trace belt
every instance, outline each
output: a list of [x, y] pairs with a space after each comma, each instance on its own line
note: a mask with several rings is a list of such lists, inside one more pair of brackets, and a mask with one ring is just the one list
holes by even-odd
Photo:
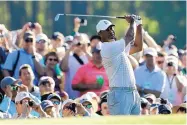
[[110, 87], [110, 90], [124, 90], [131, 91], [138, 90], [134, 87]]

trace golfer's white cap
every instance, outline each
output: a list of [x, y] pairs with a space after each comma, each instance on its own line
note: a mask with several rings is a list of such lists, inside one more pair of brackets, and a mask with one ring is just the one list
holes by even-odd
[[109, 26], [116, 26], [109, 21], [107, 20], [100, 20], [96, 26], [97, 33], [98, 33], [102, 30], [106, 30]]

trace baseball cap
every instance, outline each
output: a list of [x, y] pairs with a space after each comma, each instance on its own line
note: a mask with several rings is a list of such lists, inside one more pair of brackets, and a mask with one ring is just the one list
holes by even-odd
[[74, 37], [70, 35], [65, 37], [65, 42], [72, 41], [73, 41], [74, 38], [72, 38]]
[[98, 33], [102, 30], [106, 30], [109, 26], [116, 26], [109, 21], [107, 20], [100, 20], [96, 26], [97, 33]]
[[157, 53], [156, 49], [152, 48], [153, 47], [149, 47], [144, 50], [144, 55], [148, 55], [147, 54], [154, 56], [154, 57], [157, 56]]
[[152, 99], [153, 102], [151, 103], [156, 103], [156, 96], [153, 94], [147, 94], [143, 97], [147, 99], [149, 98]]
[[41, 33], [42, 34], [38, 34], [36, 37], [36, 42], [40, 42], [38, 41], [43, 40], [47, 42], [48, 40], [48, 38], [45, 34]]
[[1, 89], [6, 87], [8, 85], [13, 85], [16, 81], [16, 79], [12, 77], [9, 76], [4, 78], [1, 80]]
[[69, 103], [77, 103], [75, 101], [71, 99], [69, 99], [65, 100], [62, 104], [62, 111], [64, 107], [64, 106]]
[[64, 40], [64, 35], [62, 33], [58, 32], [54, 32], [52, 36], [52, 39], [56, 40], [57, 38], [61, 40], [61, 41]]
[[31, 31], [26, 31], [24, 34], [24, 38], [23, 36], [24, 40], [25, 40], [29, 38], [34, 38], [34, 33]]
[[159, 112], [159, 114], [171, 114], [172, 112], [172, 110], [170, 106], [166, 104], [162, 104], [164, 105], [160, 105], [158, 108]]
[[90, 95], [86, 94], [85, 94], [81, 96], [79, 100], [79, 101], [82, 105], [84, 102], [90, 102], [91, 103], [95, 113], [98, 109], [98, 104], [96, 100], [92, 99], [92, 97]]
[[55, 93], [51, 93], [53, 94], [48, 95], [47, 100], [54, 99], [59, 99], [57, 100], [61, 101], [61, 97], [57, 94]]
[[17, 93], [17, 94], [15, 98], [15, 102], [19, 102], [24, 99], [27, 98], [31, 99], [31, 98], [28, 92], [21, 92]]
[[38, 86], [40, 86], [42, 82], [48, 82], [54, 86], [55, 86], [55, 82], [52, 77], [46, 76], [44, 76], [40, 78]]
[[49, 100], [45, 100], [43, 101], [42, 101], [40, 105], [41, 105], [42, 109], [45, 111], [46, 108], [50, 107], [54, 107], [53, 103]]
[[178, 54], [176, 50], [172, 49], [169, 49], [171, 50], [167, 51], [168, 56], [174, 56], [178, 58]]

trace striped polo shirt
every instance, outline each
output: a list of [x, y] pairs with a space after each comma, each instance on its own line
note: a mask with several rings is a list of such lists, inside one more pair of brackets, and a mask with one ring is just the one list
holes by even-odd
[[129, 60], [127, 55], [129, 54], [130, 46], [130, 44], [125, 47], [125, 40], [123, 39], [119, 39], [121, 40], [110, 42], [106, 42], [102, 43], [101, 50], [101, 54], [103, 66], [104, 66], [109, 80], [109, 87], [135, 87], [135, 79], [132, 66]]

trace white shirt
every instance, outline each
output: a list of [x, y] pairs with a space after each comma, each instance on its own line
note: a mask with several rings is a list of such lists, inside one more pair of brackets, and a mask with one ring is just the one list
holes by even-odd
[[125, 40], [123, 39], [119, 39], [121, 40], [110, 42], [106, 42], [102, 43], [101, 52], [102, 62], [106, 71], [109, 81], [109, 87], [135, 87], [135, 79], [132, 66], [127, 56], [129, 54], [130, 48], [130, 44], [125, 47]]
[[[80, 96], [80, 92], [78, 91], [73, 90], [72, 87], [72, 80], [74, 76], [78, 69], [82, 66], [76, 59], [73, 55], [73, 54], [72, 52], [69, 56], [69, 61], [68, 66], [69, 70], [65, 73], [65, 90], [68, 94], [71, 99], [72, 99], [76, 98]], [[86, 55], [84, 55], [80, 56], [80, 57], [84, 63], [84, 64], [88, 63], [88, 59]]]

